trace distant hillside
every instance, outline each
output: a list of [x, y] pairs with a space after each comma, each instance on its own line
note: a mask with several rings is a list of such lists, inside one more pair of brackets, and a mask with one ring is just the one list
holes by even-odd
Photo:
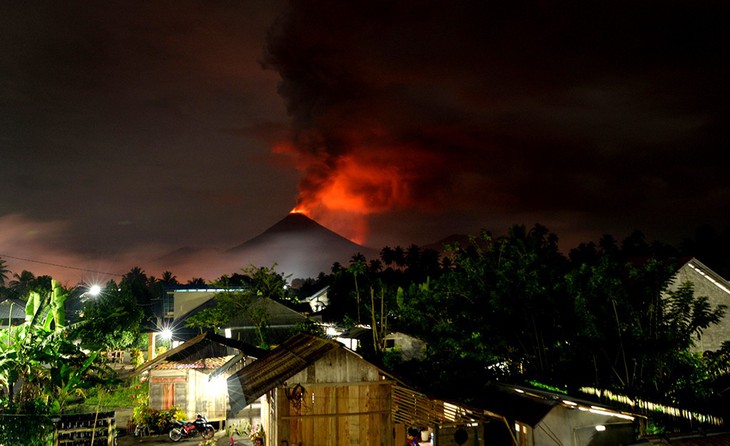
[[276, 262], [278, 271], [295, 278], [316, 277], [320, 272], [329, 273], [333, 263], [338, 262], [346, 266], [354, 254], [361, 253], [369, 259], [379, 256], [376, 250], [357, 244], [341, 236], [302, 214], [291, 213], [256, 237], [232, 248], [225, 253], [228, 258], [237, 262], [242, 267], [252, 264], [258, 266], [270, 266]]

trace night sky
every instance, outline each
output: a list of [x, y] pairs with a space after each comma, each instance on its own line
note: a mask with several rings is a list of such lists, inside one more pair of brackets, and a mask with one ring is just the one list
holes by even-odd
[[[295, 208], [352, 240], [374, 247], [432, 243], [453, 233], [476, 234], [482, 227], [498, 234], [513, 224], [543, 224], [559, 236], [564, 250], [609, 233], [620, 239], [639, 229], [650, 239], [675, 243], [705, 223], [722, 228], [730, 224], [730, 183], [727, 179], [730, 105], [730, 5], [721, 1], [384, 1], [163, 1], [86, 2], [70, 1], [1, 2], [0, 6], [0, 254], [15, 274], [24, 269], [68, 280], [89, 280], [81, 269], [122, 273], [137, 265], [158, 276], [151, 260], [184, 246], [227, 249], [256, 236]], [[77, 270], [24, 261], [19, 258], [81, 268]]]

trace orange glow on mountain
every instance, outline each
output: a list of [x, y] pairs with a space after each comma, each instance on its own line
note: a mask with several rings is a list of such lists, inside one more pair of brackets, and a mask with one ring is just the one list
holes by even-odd
[[302, 214], [309, 217], [310, 216], [310, 212], [306, 209], [302, 207], [298, 206], [296, 206], [292, 209], [291, 209], [289, 213], [292, 214]]

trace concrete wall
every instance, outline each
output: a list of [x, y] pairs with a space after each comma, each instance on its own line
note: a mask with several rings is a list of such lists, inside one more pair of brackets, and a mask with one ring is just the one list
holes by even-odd
[[[631, 444], [633, 440], [633, 426], [631, 421], [607, 415], [597, 414], [587, 411], [567, 408], [563, 406], [557, 406], [532, 429], [532, 436], [535, 446], [555, 445], [557, 439], [562, 445], [583, 446], [613, 446], [623, 444]], [[597, 425], [605, 426], [605, 431], [596, 430]]]
[[694, 287], [694, 296], [706, 296], [713, 309], [719, 305], [726, 305], [728, 308], [724, 317], [718, 325], [711, 326], [703, 332], [701, 338], [696, 341], [696, 351], [702, 352], [707, 350], [714, 351], [719, 350], [723, 342], [730, 341], [730, 284], [700, 263], [695, 261], [690, 261], [678, 270], [674, 280], [667, 289], [676, 291], [682, 283], [691, 282]]

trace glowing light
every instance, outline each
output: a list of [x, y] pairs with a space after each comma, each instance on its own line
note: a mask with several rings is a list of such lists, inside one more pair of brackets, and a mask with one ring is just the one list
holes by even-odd
[[300, 206], [296, 206], [288, 213], [293, 214], [300, 214], [308, 216], [310, 215], [310, 212], [305, 208]]
[[165, 328], [160, 332], [160, 336], [165, 340], [170, 341], [172, 338], [173, 334], [171, 329], [167, 328]]
[[101, 292], [101, 287], [98, 285], [95, 284], [91, 286], [88, 291], [88, 294], [92, 296], [98, 296]]
[[595, 428], [596, 431], [601, 432], [605, 431], [606, 430], [606, 426], [602, 425], [596, 425]]
[[227, 391], [227, 379], [223, 376], [217, 376], [208, 382], [207, 389], [207, 394], [213, 397], [219, 396], [225, 394]]
[[634, 417], [629, 415], [624, 414], [597, 408], [595, 406], [591, 406], [593, 407], [587, 410], [592, 413], [601, 415], [618, 417], [619, 418], [629, 420], [634, 420]]

